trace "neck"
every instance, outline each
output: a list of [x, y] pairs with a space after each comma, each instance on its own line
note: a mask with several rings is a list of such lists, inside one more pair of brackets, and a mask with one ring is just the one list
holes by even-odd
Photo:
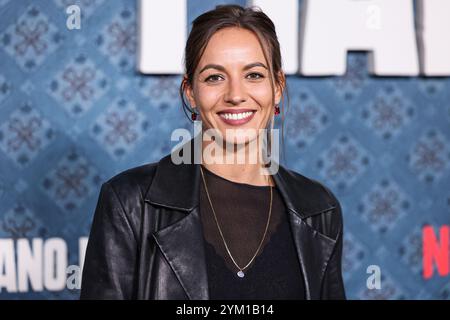
[[[219, 146], [213, 141], [203, 141], [202, 146], [202, 153], [203, 159], [202, 164], [205, 168], [222, 177], [231, 181], [259, 186], [275, 185], [270, 175], [267, 174], [268, 170], [264, 168], [258, 153], [259, 148], [251, 148], [248, 143], [233, 147], [232, 150], [227, 150], [226, 146]], [[238, 157], [238, 152], [240, 156], [245, 155], [243, 163], [237, 161]], [[212, 149], [217, 150], [221, 150], [221, 154], [211, 152]], [[256, 159], [256, 161], [250, 161], [250, 159]], [[228, 163], [227, 159], [233, 160]], [[206, 155], [207, 160], [204, 159]]]

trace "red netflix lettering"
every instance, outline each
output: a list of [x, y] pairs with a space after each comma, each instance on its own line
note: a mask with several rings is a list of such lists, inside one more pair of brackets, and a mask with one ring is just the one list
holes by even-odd
[[449, 244], [450, 226], [441, 226], [439, 234], [439, 240], [437, 239], [432, 226], [425, 226], [422, 231], [423, 241], [423, 277], [426, 279], [432, 278], [434, 269], [433, 266], [433, 262], [435, 262], [439, 276], [445, 276], [450, 273], [449, 268], [449, 253], [450, 249]]

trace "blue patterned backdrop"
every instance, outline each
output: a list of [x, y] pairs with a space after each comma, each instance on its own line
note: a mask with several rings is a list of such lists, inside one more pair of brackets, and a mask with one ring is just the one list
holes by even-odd
[[[0, 238], [62, 238], [67, 242], [70, 264], [78, 264], [78, 238], [87, 236], [101, 183], [122, 170], [159, 159], [171, 150], [170, 134], [174, 128], [193, 127], [183, 113], [177, 91], [181, 76], [145, 76], [135, 72], [136, 30], [136, 2], [123, 0], [54, 0], [32, 1], [0, 0]], [[286, 124], [286, 166], [327, 184], [341, 201], [345, 222], [345, 234], [343, 268], [348, 297], [354, 299], [450, 299], [450, 276], [422, 278], [422, 226], [428, 224], [437, 227], [450, 224], [450, 78], [376, 78], [368, 75], [365, 53], [349, 54], [347, 74], [341, 77], [307, 78], [289, 75], [288, 82], [291, 102]], [[3, 289], [0, 298], [26, 298], [75, 299], [80, 291], [73, 290], [9, 293]], [[220, 3], [236, 3], [244, 5], [245, 1], [212, 1], [188, 0], [189, 23], [198, 15]], [[78, 4], [82, 12], [81, 30], [67, 30], [65, 8], [71, 4]], [[382, 290], [367, 290], [367, 265], [379, 265], [382, 273]]]

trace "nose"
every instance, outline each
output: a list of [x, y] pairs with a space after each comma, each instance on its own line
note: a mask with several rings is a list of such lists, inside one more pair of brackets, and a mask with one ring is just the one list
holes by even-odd
[[246, 101], [245, 94], [245, 89], [243, 85], [239, 79], [231, 79], [229, 82], [228, 88], [226, 93], [224, 97], [225, 102], [234, 105], [238, 105], [241, 103]]

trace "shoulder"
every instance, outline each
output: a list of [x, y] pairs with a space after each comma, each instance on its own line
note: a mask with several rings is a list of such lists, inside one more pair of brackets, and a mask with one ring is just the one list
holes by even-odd
[[287, 167], [280, 166], [280, 170], [282, 171], [282, 177], [290, 187], [298, 193], [299, 192], [303, 193], [304, 197], [309, 199], [310, 206], [309, 210], [319, 209], [326, 206], [335, 207], [340, 206], [340, 202], [332, 191], [330, 187], [327, 186], [325, 182], [307, 176], [291, 169], [285, 168]]
[[105, 183], [110, 185], [118, 194], [125, 194], [129, 195], [131, 191], [137, 193], [142, 196], [145, 194], [153, 179], [156, 169], [158, 162], [153, 162], [147, 164], [131, 168], [123, 171], [115, 175], [105, 182]]
[[323, 181], [309, 177], [291, 169], [284, 169], [289, 174], [292, 179], [293, 183], [294, 183], [298, 186], [300, 186], [305, 189], [312, 193], [320, 194], [333, 204], [338, 204], [339, 202], [337, 198], [331, 190]]
[[290, 192], [294, 202], [300, 209], [309, 224], [314, 225], [315, 228], [320, 229], [326, 234], [335, 236], [342, 231], [343, 223], [342, 208], [340, 202], [335, 194], [329, 186], [324, 182], [307, 176], [291, 169], [283, 168], [283, 176], [289, 186]]
[[111, 198], [123, 209], [123, 213], [127, 216], [137, 212], [153, 179], [158, 162], [154, 162], [143, 165], [127, 169], [113, 176], [103, 183], [100, 193], [100, 197], [104, 199], [104, 201], [112, 201]]

